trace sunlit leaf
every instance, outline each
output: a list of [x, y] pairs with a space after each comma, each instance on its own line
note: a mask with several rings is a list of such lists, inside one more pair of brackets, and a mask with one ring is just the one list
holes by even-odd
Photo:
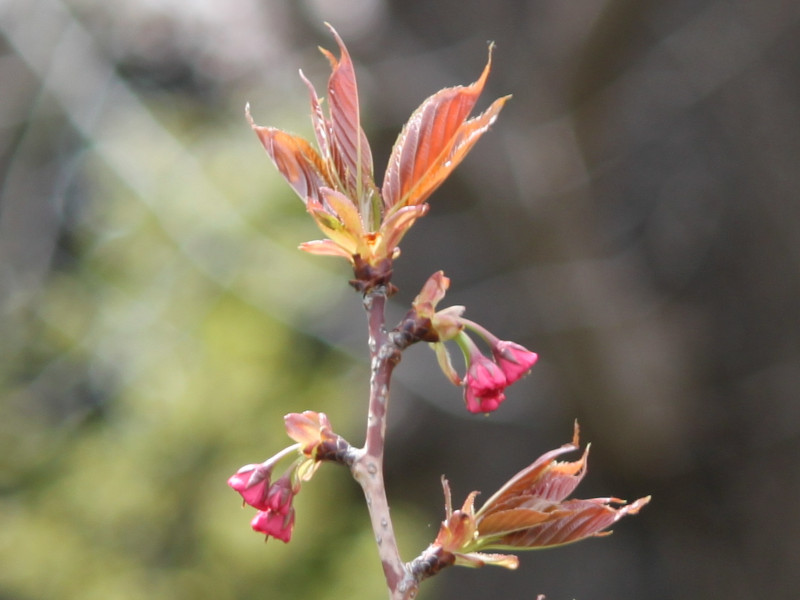
[[385, 220], [381, 226], [382, 242], [387, 254], [391, 254], [399, 244], [405, 234], [418, 218], [422, 217], [428, 212], [428, 205], [426, 205], [404, 207], [391, 215]]
[[331, 240], [315, 240], [301, 243], [298, 248], [313, 255], [329, 256], [342, 257], [348, 259], [351, 263], [353, 260], [351, 254]]
[[317, 197], [320, 188], [331, 185], [325, 165], [317, 151], [304, 139], [275, 128], [258, 126], [253, 122], [248, 109], [247, 116], [251, 126], [257, 135], [268, 154], [279, 171], [305, 203], [309, 197]]
[[467, 567], [478, 568], [488, 565], [500, 566], [512, 570], [518, 568], [519, 564], [519, 560], [517, 556], [502, 554], [493, 554], [477, 552], [469, 553], [455, 553], [456, 560], [454, 564]]
[[338, 217], [327, 210], [317, 200], [310, 198], [307, 205], [307, 210], [323, 233], [329, 237], [331, 241], [335, 243], [348, 253], [352, 254], [356, 251], [357, 237], [350, 231], [346, 227]]
[[340, 192], [329, 188], [321, 188], [321, 194], [324, 201], [332, 211], [336, 214], [346, 230], [355, 236], [363, 236], [364, 232], [359, 213], [357, 209], [349, 198]]
[[382, 189], [383, 202], [388, 209], [406, 205], [422, 203], [446, 178], [449, 174], [463, 159], [478, 139], [494, 121], [508, 97], [498, 99], [484, 113], [472, 119], [467, 119], [484, 87], [491, 65], [491, 45], [489, 59], [480, 78], [472, 85], [447, 88], [429, 97], [413, 114], [401, 132], [392, 150]]
[[[338, 34], [332, 27], [328, 26], [335, 38], [340, 50], [340, 59], [325, 49], [320, 49], [331, 64], [332, 72], [328, 85], [328, 100], [330, 111], [331, 155], [341, 180], [349, 194], [360, 201], [375, 188], [372, 176], [373, 171], [372, 156], [368, 141], [360, 125], [360, 113], [357, 87], [353, 63], [345, 46]], [[315, 130], [319, 126], [315, 122]]]

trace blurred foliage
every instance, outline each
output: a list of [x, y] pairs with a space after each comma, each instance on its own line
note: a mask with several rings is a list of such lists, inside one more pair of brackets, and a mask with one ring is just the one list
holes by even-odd
[[[357, 305], [343, 278], [319, 277], [293, 247], [313, 234], [298, 200], [272, 170], [246, 124], [241, 105], [230, 107], [196, 97], [156, 92], [142, 94], [143, 105], [124, 107], [96, 140], [85, 140], [51, 96], [20, 126], [25, 144], [17, 149], [16, 165], [42, 163], [64, 181], [62, 222], [48, 274], [26, 288], [20, 271], [15, 288], [4, 288], [3, 353], [0, 382], [0, 597], [17, 599], [302, 598], [380, 597], [386, 592], [359, 487], [340, 468], [323, 468], [297, 498], [297, 527], [291, 544], [265, 543], [248, 527], [252, 511], [239, 509], [240, 498], [224, 484], [241, 464], [263, 460], [291, 442], [283, 430], [283, 414], [310, 408], [327, 412], [338, 430], [358, 444], [368, 372], [363, 364], [302, 331], [309, 314], [323, 314], [343, 296]], [[131, 183], [102, 146], [112, 144], [122, 139], [127, 162], [143, 176]], [[268, 114], [260, 113], [267, 121], [298, 121], [304, 114]], [[265, 298], [280, 298], [280, 310], [264, 309]], [[151, 130], [141, 128], [142, 114], [152, 114]], [[416, 549], [426, 542], [410, 534], [406, 541]], [[395, 511], [401, 530], [407, 517], [399, 506]], [[67, 167], [62, 154], [77, 151]], [[178, 146], [158, 144], [171, 137]]]
[[[248, 598], [261, 587], [272, 597], [292, 597], [351, 598], [353, 577], [338, 573], [377, 561], [363, 510], [357, 500], [359, 491], [344, 473], [321, 472], [298, 499], [298, 526], [291, 545], [265, 544], [248, 528], [249, 515], [238, 509], [239, 497], [225, 486], [225, 480], [240, 464], [262, 460], [291, 441], [284, 434], [281, 415], [307, 407], [328, 412], [340, 430], [356, 432], [359, 415], [352, 400], [363, 395], [364, 367], [253, 307], [197, 269], [148, 210], [96, 161], [88, 159], [80, 176], [89, 193], [80, 224], [71, 233], [69, 261], [52, 273], [33, 306], [21, 307], [10, 336], [32, 341], [28, 346], [6, 347], [2, 370], [2, 509], [0, 513], [0, 590], [13, 598]], [[224, 185], [231, 204], [245, 210], [253, 194], [286, 200], [259, 204], [257, 220], [290, 238], [302, 235], [281, 212], [295, 199], [256, 172], [247, 186], [239, 184], [236, 148], [222, 140], [228, 131], [210, 128], [192, 131], [201, 169]], [[213, 223], [214, 209], [203, 192], [164, 178], [159, 200], [186, 218], [186, 236], [204, 235], [193, 224]], [[383, 585], [379, 567], [358, 575], [360, 590], [380, 592]], [[167, 127], [178, 129], [185, 117], [182, 106], [158, 112]], [[132, 143], [135, 161], [157, 160], [158, 149]], [[291, 285], [292, 274], [284, 273], [281, 281], [263, 285]], [[254, 144], [239, 151], [258, 153]], [[202, 152], [225, 145], [225, 152]]]

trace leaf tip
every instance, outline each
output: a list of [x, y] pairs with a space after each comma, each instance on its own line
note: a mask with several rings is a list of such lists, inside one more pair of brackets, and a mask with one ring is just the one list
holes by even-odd
[[637, 514], [639, 510], [649, 503], [652, 498], [652, 494], [647, 496], [639, 499], [629, 505], [628, 510], [628, 514]]
[[245, 114], [248, 122], [251, 127], [251, 128], [255, 128], [256, 126], [252, 117], [250, 109], [250, 105], [249, 101], [247, 101], [245, 107]]
[[[349, 60], [349, 54], [343, 40], [342, 39], [334, 27], [328, 22], [324, 22], [324, 24], [333, 36], [340, 50], [342, 58]], [[326, 56], [335, 68], [337, 61], [330, 52], [320, 47], [320, 49]]]
[[441, 481], [444, 495], [445, 499], [445, 510], [446, 518], [449, 519], [452, 515], [452, 501], [451, 492], [448, 480], [446, 479], [445, 475], [441, 475]]

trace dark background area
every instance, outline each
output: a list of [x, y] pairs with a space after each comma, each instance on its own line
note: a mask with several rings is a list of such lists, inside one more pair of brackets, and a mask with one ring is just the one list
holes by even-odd
[[794, 599], [800, 592], [800, 521], [793, 506], [800, 492], [800, 239], [800, 4], [792, 1], [571, 0], [482, 2], [475, 0], [235, 0], [231, 2], [8, 0], [0, 4], [0, 598], [383, 598], [379, 568], [357, 487], [336, 469], [323, 469], [298, 498], [297, 530], [291, 544], [261, 544], [224, 481], [239, 465], [262, 460], [285, 445], [281, 417], [288, 411], [323, 410], [350, 440], [360, 444], [367, 370], [364, 319], [343, 263], [296, 253], [295, 245], [318, 236], [299, 203], [275, 173], [242, 116], [248, 100], [258, 122], [311, 136], [306, 91], [296, 74], [299, 67], [322, 91], [329, 67], [315, 47], [336, 48], [322, 21], [335, 25], [356, 62], [365, 128], [372, 144], [378, 181], [398, 130], [421, 100], [442, 87], [473, 82], [483, 68], [489, 39], [498, 45], [481, 108], [500, 95], [514, 94], [496, 123], [433, 199], [430, 212], [406, 238], [396, 272], [398, 318], [429, 274], [442, 268], [453, 281], [446, 303], [466, 305], [468, 317], [539, 352], [541, 361], [490, 418], [471, 417], [424, 347], [410, 349], [396, 374], [387, 453], [389, 492], [405, 557], [409, 560], [433, 538], [443, 513], [439, 476], [446, 473], [458, 502], [473, 488], [489, 493], [543, 452], [568, 441], [576, 418], [592, 447], [589, 473], [578, 496], [654, 497], [641, 515], [621, 521], [611, 537], [523, 555], [519, 571], [449, 569], [421, 588], [424, 598], [661, 598]]

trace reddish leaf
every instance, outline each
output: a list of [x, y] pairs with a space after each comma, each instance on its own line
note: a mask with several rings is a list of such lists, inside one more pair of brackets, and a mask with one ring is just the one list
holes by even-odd
[[649, 501], [649, 497], [641, 499], [628, 506], [620, 508], [611, 505], [624, 502], [614, 498], [603, 498], [588, 500], [563, 500], [573, 491], [585, 474], [589, 447], [585, 450], [580, 459], [572, 462], [559, 462], [555, 460], [559, 455], [579, 449], [579, 430], [576, 422], [572, 442], [545, 454], [528, 467], [519, 472], [485, 503], [476, 515], [479, 538], [484, 540], [487, 547], [503, 548], [512, 547], [538, 548], [568, 543], [601, 533], [607, 527], [626, 514], [634, 514]]
[[497, 511], [483, 517], [479, 522], [479, 533], [481, 537], [491, 537], [497, 535], [504, 535], [521, 530], [526, 529], [563, 516], [567, 513], [559, 510], [557, 505], [547, 504], [547, 510], [537, 510], [530, 508], [516, 508], [508, 510]]
[[498, 99], [483, 113], [474, 119], [467, 119], [484, 87], [491, 65], [491, 45], [489, 59], [480, 78], [469, 86], [459, 86], [442, 90], [427, 99], [413, 114], [401, 132], [392, 150], [382, 188], [383, 204], [388, 208], [422, 203], [446, 178], [449, 174], [463, 159], [474, 144], [493, 122], [508, 97]]
[[603, 530], [624, 516], [630, 514], [636, 514], [651, 498], [647, 497], [621, 508], [610, 507], [609, 502], [623, 502], [616, 499], [569, 500], [560, 504], [555, 517], [532, 527], [511, 533], [490, 544], [493, 547], [542, 548], [570, 543], [589, 537], [608, 534]]
[[[331, 134], [330, 145], [331, 157], [341, 181], [349, 195], [357, 202], [367, 197], [375, 188], [372, 176], [373, 169], [372, 156], [367, 138], [360, 126], [360, 117], [358, 93], [353, 63], [343, 42], [336, 31], [328, 25], [338, 44], [341, 55], [338, 60], [328, 50], [320, 49], [330, 62], [332, 70], [328, 85], [328, 100], [330, 108], [330, 130]], [[315, 130], [320, 127], [315, 122]]]
[[306, 140], [278, 129], [258, 126], [253, 121], [248, 108], [247, 116], [251, 126], [257, 135], [268, 154], [280, 172], [299, 196], [305, 204], [309, 198], [319, 198], [319, 188], [331, 186], [326, 167], [317, 152]]
[[537, 510], [544, 510], [553, 505], [552, 501], [539, 497], [533, 494], [521, 494], [507, 499], [501, 503], [494, 503], [489, 510], [482, 511], [482, 517], [484, 518], [495, 513], [508, 510], [522, 508]]
[[573, 441], [558, 448], [545, 453], [529, 466], [516, 474], [493, 495], [480, 509], [479, 514], [491, 512], [499, 508], [505, 507], [509, 501], [522, 495], [527, 495], [534, 493], [542, 494], [542, 498], [557, 501], [566, 497], [579, 483], [585, 472], [585, 465], [588, 449], [578, 461], [567, 463], [554, 463], [555, 459], [560, 455], [579, 449], [579, 429], [576, 421], [574, 428]]
[[317, 240], [305, 242], [300, 244], [299, 248], [304, 251], [314, 255], [342, 257], [353, 263], [353, 258], [351, 254], [331, 240], [327, 239], [325, 240]]
[[411, 206], [402, 208], [388, 217], [381, 225], [380, 230], [382, 238], [381, 246], [387, 255], [394, 256], [397, 248], [403, 237], [418, 218], [423, 216], [427, 213], [428, 205], [423, 206]]
[[533, 469], [529, 472], [527, 477], [521, 477], [511, 490], [507, 490], [502, 499], [495, 500], [487, 510], [493, 512], [513, 507], [522, 507], [533, 508], [549, 503], [562, 501], [573, 492], [585, 475], [589, 446], [580, 459], [573, 462], [551, 462], [545, 465], [543, 469]]
[[312, 122], [318, 147], [322, 157], [326, 160], [330, 155], [330, 123], [326, 118], [321, 107], [321, 102], [312, 83], [307, 79], [301, 69], [300, 76], [308, 88], [309, 92], [312, 109]]
[[553, 462], [548, 469], [527, 488], [526, 492], [543, 500], [558, 502], [563, 500], [573, 492], [583, 478], [587, 471], [587, 459], [589, 450], [588, 446], [579, 460], [571, 462]]

